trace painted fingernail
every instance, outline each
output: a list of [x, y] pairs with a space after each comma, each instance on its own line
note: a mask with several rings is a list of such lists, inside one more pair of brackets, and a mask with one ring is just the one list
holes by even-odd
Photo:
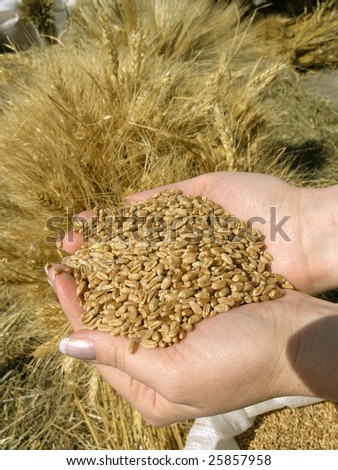
[[96, 355], [93, 344], [90, 340], [85, 339], [65, 338], [61, 340], [59, 345], [59, 349], [62, 354], [65, 354], [74, 358], [85, 360], [92, 360], [96, 359]]
[[44, 267], [45, 272], [47, 276], [47, 280], [51, 287], [54, 288], [54, 284], [56, 276], [61, 274], [65, 271], [59, 267], [53, 267], [53, 265], [49, 263], [47, 263]]
[[50, 263], [48, 263], [44, 265], [44, 270], [46, 274], [47, 278], [47, 281], [52, 288], [54, 288], [54, 286], [52, 282], [49, 278], [49, 270], [52, 266], [52, 264]]
[[61, 274], [65, 272], [64, 271], [62, 268], [58, 267], [53, 267], [52, 272], [52, 280], [55, 281], [56, 276]]
[[63, 241], [62, 240], [58, 240], [56, 243], [56, 247], [58, 250], [62, 250]]
[[123, 202], [124, 202], [128, 203], [130, 198], [137, 193], [134, 192], [129, 194], [123, 198]]
[[49, 270], [52, 266], [52, 264], [50, 263], [46, 263], [44, 266], [44, 270], [47, 276], [49, 275]]

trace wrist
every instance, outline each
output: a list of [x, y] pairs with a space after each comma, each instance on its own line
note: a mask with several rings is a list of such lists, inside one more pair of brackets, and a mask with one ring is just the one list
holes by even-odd
[[338, 397], [338, 311], [338, 305], [331, 303], [297, 292], [291, 292], [287, 294], [289, 306], [286, 306], [287, 325], [284, 346], [276, 372], [274, 384], [276, 392], [274, 396], [308, 396], [337, 401]]
[[301, 189], [301, 203], [300, 212], [302, 227], [302, 236], [303, 246], [307, 256], [309, 273], [312, 283], [311, 293], [314, 294], [336, 288], [338, 287], [338, 184], [329, 188], [317, 189]]

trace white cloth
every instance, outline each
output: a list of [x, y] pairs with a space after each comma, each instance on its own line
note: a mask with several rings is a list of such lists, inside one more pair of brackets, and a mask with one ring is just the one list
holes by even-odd
[[238, 410], [216, 416], [201, 418], [197, 419], [191, 429], [188, 435], [185, 447], [188, 450], [237, 450], [239, 448], [234, 438], [248, 429], [252, 426], [256, 417], [264, 413], [286, 407], [294, 408], [312, 404], [323, 401], [319, 399], [306, 397], [282, 397], [267, 401]]

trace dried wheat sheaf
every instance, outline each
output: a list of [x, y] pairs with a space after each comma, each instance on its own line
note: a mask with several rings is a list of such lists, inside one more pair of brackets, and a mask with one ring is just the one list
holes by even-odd
[[222, 207], [203, 197], [183, 195], [180, 190], [170, 190], [158, 194], [144, 201], [135, 202], [125, 207], [97, 210], [94, 218], [88, 224], [79, 218], [73, 229], [83, 234], [85, 241], [80, 249], [67, 260], [68, 270], [74, 275], [77, 285], [77, 296], [83, 308], [82, 321], [85, 327], [133, 338], [129, 352], [135, 352], [138, 343], [147, 348], [170, 346], [183, 339], [199, 321], [243, 304], [280, 298], [283, 294], [283, 288], [293, 288], [281, 275], [271, 273], [270, 266], [271, 256], [263, 250], [264, 238], [260, 232], [252, 228], [248, 224], [225, 212]]

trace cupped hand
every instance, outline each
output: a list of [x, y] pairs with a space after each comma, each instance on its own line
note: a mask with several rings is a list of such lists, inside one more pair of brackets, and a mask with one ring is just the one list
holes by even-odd
[[[307, 189], [295, 187], [271, 175], [235, 172], [220, 172], [201, 175], [195, 178], [137, 193], [127, 198], [126, 202], [142, 200], [159, 191], [171, 188], [179, 188], [186, 194], [205, 196], [223, 207], [226, 211], [243, 220], [247, 220], [265, 236], [266, 251], [272, 255], [272, 271], [282, 275], [299, 291], [314, 294], [338, 287], [338, 277], [335, 267], [338, 260], [338, 253], [335, 248], [338, 243], [338, 207], [336, 202], [338, 194], [338, 185], [334, 189], [333, 197], [328, 189]], [[72, 234], [73, 243], [68, 242], [66, 237], [63, 244], [65, 250], [72, 253], [79, 247], [80, 236]], [[85, 219], [91, 216], [93, 212], [87, 211], [81, 214]]]
[[137, 201], [148, 197], [161, 190], [169, 188], [180, 188], [185, 194], [202, 195], [219, 204], [228, 212], [241, 219], [247, 220], [265, 236], [266, 250], [273, 256], [272, 271], [281, 274], [299, 291], [315, 294], [338, 287], [338, 279], [336, 267], [338, 260], [338, 222], [338, 185], [323, 189], [308, 189], [295, 187], [271, 175], [236, 172], [220, 172], [206, 174], [184, 181], [138, 193], [130, 197], [128, 201]]
[[82, 329], [81, 320], [82, 309], [77, 303], [75, 292], [75, 280], [67, 273], [55, 276], [54, 287], [63, 308], [75, 331], [70, 337], [62, 342], [62, 353], [92, 362], [107, 382], [136, 408], [147, 421], [155, 425], [166, 425], [177, 421], [227, 412], [280, 396], [294, 395], [315, 396], [331, 399], [338, 399], [338, 380], [334, 375], [337, 359], [338, 312], [328, 303], [298, 292], [290, 291], [281, 299], [242, 306], [198, 323], [185, 339], [168, 348], [146, 349], [139, 347], [134, 355], [128, 352], [131, 339], [122, 337], [114, 337], [107, 333]]
[[[158, 425], [166, 424], [184, 419], [221, 413], [262, 401], [277, 396], [295, 394], [314, 395], [327, 395], [313, 379], [307, 365], [305, 376], [297, 370], [301, 353], [298, 348], [300, 333], [308, 323], [317, 321], [318, 311], [330, 311], [331, 305], [301, 293], [289, 292], [281, 299], [254, 305], [244, 305], [227, 313], [203, 320], [183, 341], [166, 349], [146, 350], [140, 347], [134, 356], [128, 353], [130, 339], [112, 336], [107, 333], [83, 330], [81, 323], [81, 309], [76, 300], [74, 279], [67, 273], [54, 277], [54, 287], [64, 310], [75, 330], [70, 340], [63, 342], [63, 352], [73, 356], [92, 361], [108, 383], [130, 402], [149, 421]], [[203, 195], [223, 206], [225, 210], [243, 219], [251, 219], [255, 228], [259, 228], [266, 237], [267, 250], [273, 257], [272, 269], [286, 277], [296, 288], [311, 292], [317, 290], [316, 280], [308, 260], [307, 248], [309, 241], [302, 222], [303, 201], [299, 190], [271, 176], [240, 173], [215, 173], [134, 195], [129, 200], [143, 199], [160, 190], [171, 187], [179, 187], [185, 194]], [[66, 236], [63, 242], [63, 249], [71, 254], [81, 246], [81, 236], [76, 234], [72, 238]], [[92, 214], [88, 212], [81, 215], [88, 218]]]

